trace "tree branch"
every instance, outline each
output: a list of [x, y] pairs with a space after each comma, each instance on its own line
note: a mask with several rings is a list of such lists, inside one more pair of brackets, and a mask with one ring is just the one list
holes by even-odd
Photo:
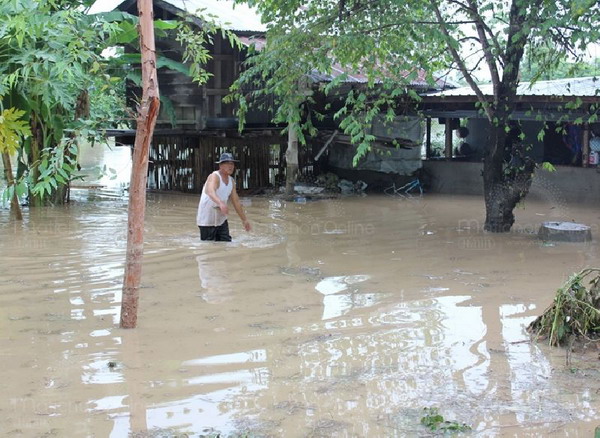
[[[376, 27], [371, 28], [363, 30], [364, 33], [369, 33], [381, 30], [388, 28], [409, 25], [435, 25], [436, 27], [440, 23], [436, 21], [406, 21], [404, 22], [400, 22], [390, 23]], [[457, 21], [447, 22], [448, 25], [475, 24], [476, 22], [469, 20], [463, 21]]]
[[493, 112], [489, 105], [489, 103], [479, 87], [478, 87], [457, 50], [453, 47], [452, 42], [453, 38], [450, 34], [445, 21], [437, 4], [436, 0], [430, 0], [432, 6], [442, 31], [447, 41], [447, 46], [455, 62], [458, 66], [466, 81], [473, 90], [481, 103], [488, 118], [491, 122], [493, 120], [494, 116]]
[[466, 4], [459, 2], [461, 1], [455, 0], [447, 0], [448, 3], [455, 4], [459, 6], [459, 8], [466, 10], [467, 10], [470, 14], [472, 10], [471, 7]]
[[471, 14], [471, 18], [476, 22], [476, 28], [488, 68], [490, 71], [494, 94], [496, 93], [500, 80], [498, 69], [492, 50], [487, 37], [483, 20], [480, 13], [479, 14], [477, 3], [473, 0], [467, 0], [470, 7], [469, 13]]
[[491, 41], [498, 55], [497, 54], [498, 63], [499, 61], [501, 67], [503, 68], [505, 64], [505, 61], [502, 55], [503, 51], [502, 50], [499, 42], [496, 36], [493, 32], [491, 28], [484, 23], [483, 24], [485, 29], [488, 34]]

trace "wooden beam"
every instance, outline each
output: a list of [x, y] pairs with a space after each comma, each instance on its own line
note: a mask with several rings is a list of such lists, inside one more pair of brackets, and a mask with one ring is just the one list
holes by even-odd
[[325, 151], [329, 145], [333, 140], [338, 133], [338, 130], [336, 129], [329, 138], [321, 149], [314, 158], [315, 163], [317, 161], [318, 161], [321, 156]]
[[224, 96], [230, 94], [230, 90], [227, 88], [206, 88], [206, 94], [210, 96], [211, 95], [215, 95]]
[[427, 116], [426, 121], [426, 141], [425, 145], [426, 149], [425, 154], [426, 152], [426, 159], [430, 159], [431, 157], [431, 118]]
[[446, 118], [445, 121], [445, 158], [447, 159], [451, 159], [453, 155], [452, 144], [452, 119], [450, 118]]
[[590, 145], [590, 127], [589, 123], [585, 123], [583, 128], [582, 151], [582, 167], [589, 167]]

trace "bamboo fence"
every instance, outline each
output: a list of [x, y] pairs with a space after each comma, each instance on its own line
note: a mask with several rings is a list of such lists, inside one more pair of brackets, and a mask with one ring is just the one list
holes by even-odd
[[[148, 184], [151, 189], [199, 193], [208, 175], [218, 167], [215, 163], [223, 152], [232, 152], [237, 160], [235, 178], [238, 191], [280, 186], [285, 179], [285, 155], [286, 144], [280, 136], [243, 138], [209, 137], [174, 135], [172, 136], [156, 136], [151, 147]], [[302, 176], [311, 175], [313, 171], [312, 152], [302, 147], [299, 159]]]

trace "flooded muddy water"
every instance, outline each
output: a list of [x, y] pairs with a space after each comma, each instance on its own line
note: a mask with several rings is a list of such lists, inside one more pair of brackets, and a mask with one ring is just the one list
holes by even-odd
[[567, 365], [564, 351], [531, 341], [523, 328], [552, 302], [556, 288], [575, 270], [600, 264], [599, 240], [584, 244], [543, 244], [534, 237], [540, 222], [552, 219], [574, 220], [590, 225], [599, 239], [600, 210], [531, 200], [518, 210], [514, 232], [497, 236], [480, 231], [484, 204], [479, 197], [426, 196], [415, 201], [375, 195], [296, 203], [267, 197], [243, 199], [254, 230], [245, 234], [237, 217], [230, 217], [233, 243], [201, 243], [194, 222], [198, 197], [178, 194], [149, 194], [143, 279], [137, 330], [118, 329], [125, 246], [127, 199], [94, 191], [74, 190], [73, 202], [65, 207], [26, 211], [23, 224], [11, 222], [7, 210], [0, 210], [0, 250], [3, 258], [0, 285], [0, 350], [3, 360], [0, 407], [0, 430], [3, 436], [190, 436], [381, 437], [427, 436], [432, 433], [419, 423], [426, 408], [437, 407], [445, 419], [471, 425], [473, 436], [555, 436], [590, 437], [600, 421], [600, 376], [597, 350], [574, 353]]

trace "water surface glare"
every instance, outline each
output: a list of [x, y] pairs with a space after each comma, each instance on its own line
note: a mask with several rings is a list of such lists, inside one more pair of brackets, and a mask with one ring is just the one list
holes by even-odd
[[564, 351], [531, 342], [523, 328], [552, 302], [556, 288], [575, 270], [600, 266], [599, 243], [543, 245], [533, 234], [542, 221], [564, 219], [589, 224], [599, 238], [600, 211], [596, 208], [555, 206], [546, 201], [530, 201], [518, 210], [515, 231], [499, 236], [482, 232], [483, 200], [477, 197], [428, 196], [413, 201], [381, 196], [351, 197], [298, 204], [270, 198], [251, 198], [244, 202], [255, 231], [245, 234], [236, 216], [230, 219], [234, 241], [228, 244], [200, 243], [194, 220], [198, 197], [178, 194], [149, 194], [143, 279], [138, 326], [134, 331], [118, 329], [128, 206], [123, 197], [81, 190], [69, 206], [26, 211], [23, 224], [12, 223], [6, 210], [0, 210], [0, 250], [3, 258], [0, 282], [0, 352], [5, 364], [0, 385], [0, 430], [3, 436], [175, 436], [179, 433], [291, 437], [394, 437], [429, 436], [419, 423], [426, 407], [437, 407], [446, 419], [471, 425], [473, 436], [552, 436], [589, 437], [600, 422], [600, 380], [598, 351], [577, 352], [567, 366]]

